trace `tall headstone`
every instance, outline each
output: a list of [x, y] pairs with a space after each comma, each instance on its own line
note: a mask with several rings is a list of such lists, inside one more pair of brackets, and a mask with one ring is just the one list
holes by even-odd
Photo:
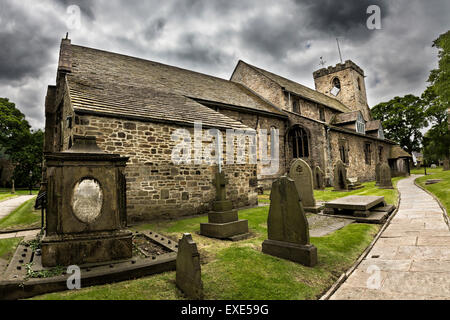
[[347, 173], [346, 168], [344, 164], [341, 160], [337, 160], [337, 161], [334, 167], [333, 174], [334, 172], [333, 183], [333, 187], [335, 191], [346, 191], [349, 189], [348, 186]]
[[376, 181], [375, 186], [379, 186], [380, 182], [380, 174], [381, 162], [380, 162], [376, 164], [375, 169], [375, 177]]
[[176, 284], [179, 289], [182, 290], [189, 299], [203, 299], [203, 284], [201, 278], [200, 256], [196, 244], [193, 240], [191, 234], [185, 233], [178, 243], [178, 250], [176, 264]]
[[15, 194], [15, 182], [13, 178], [12, 180], [12, 185], [11, 194]]
[[314, 189], [318, 190], [322, 190], [325, 189], [325, 183], [324, 174], [320, 167], [319, 166], [315, 166], [313, 174], [314, 185]]
[[115, 154], [107, 154], [96, 145], [95, 137], [74, 136], [74, 143], [71, 149], [63, 152], [51, 153], [46, 155], [47, 177], [48, 181], [47, 190], [47, 208], [45, 233], [41, 243], [42, 257], [42, 263], [44, 267], [79, 265], [132, 258], [132, 233], [126, 229], [127, 225], [126, 200], [126, 182], [124, 172], [128, 158]]
[[227, 180], [223, 171], [217, 170], [213, 182], [216, 189], [216, 197], [213, 206], [213, 211], [208, 213], [208, 223], [201, 223], [200, 228], [200, 234], [209, 237], [221, 239], [227, 239], [235, 241], [245, 238], [248, 234], [248, 220], [239, 220], [238, 215], [238, 211], [233, 209], [231, 201], [226, 199], [226, 188]]
[[262, 252], [271, 255], [303, 264], [311, 267], [317, 264], [317, 248], [310, 244], [309, 229], [308, 221], [296, 188], [295, 182], [284, 175], [273, 183], [270, 197], [271, 201], [267, 223], [268, 231], [268, 238], [262, 243]]
[[308, 164], [304, 160], [300, 159], [296, 159], [292, 164], [290, 168], [289, 177], [294, 180], [299, 197], [302, 202], [303, 207], [305, 211], [318, 213], [322, 208], [318, 206], [316, 206], [316, 202], [314, 197], [313, 186], [313, 178], [312, 171]]
[[384, 189], [393, 189], [393, 187], [391, 177], [391, 170], [388, 164], [386, 163], [382, 163], [380, 167], [380, 181], [379, 188]]

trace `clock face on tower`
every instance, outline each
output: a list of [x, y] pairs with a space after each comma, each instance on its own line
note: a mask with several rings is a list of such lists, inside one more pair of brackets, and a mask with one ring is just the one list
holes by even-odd
[[77, 182], [73, 191], [72, 204], [72, 208], [75, 215], [79, 220], [85, 223], [92, 223], [97, 219], [101, 212], [103, 204], [103, 192], [100, 184], [97, 180], [90, 178], [84, 178]]

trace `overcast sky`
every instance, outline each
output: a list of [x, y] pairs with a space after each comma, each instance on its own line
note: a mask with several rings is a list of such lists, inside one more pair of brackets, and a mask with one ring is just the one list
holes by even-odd
[[[43, 0], [0, 0], [0, 97], [7, 97], [17, 105], [34, 128], [44, 128], [44, 102], [47, 85], [55, 83], [60, 41], [68, 31], [72, 43], [125, 54], [173, 65], [229, 79], [236, 64], [239, 59], [276, 73], [313, 88], [312, 72], [320, 68], [319, 59], [322, 55], [327, 65], [335, 65], [339, 60], [335, 37], [339, 37], [343, 60], [351, 59], [365, 70], [369, 103], [371, 107], [383, 101], [410, 93], [420, 95], [425, 89], [429, 71], [437, 65], [436, 49], [431, 46], [433, 40], [450, 28], [450, 0], [393, 0], [389, 1], [371, 0], [340, 1], [330, 0], [287, 0], [279, 1], [257, 0], [181, 0], [177, 1], [143, 0]], [[369, 30], [366, 25], [368, 5], [377, 4], [381, 9], [381, 30]], [[76, 11], [72, 5], [78, 5], [81, 19], [77, 19]]]

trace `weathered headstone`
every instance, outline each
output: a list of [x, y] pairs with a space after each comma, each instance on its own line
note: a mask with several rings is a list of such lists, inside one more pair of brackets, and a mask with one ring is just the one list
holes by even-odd
[[15, 182], [13, 178], [12, 181], [12, 188], [11, 193], [14, 194], [15, 194]]
[[45, 233], [41, 243], [42, 257], [42, 263], [44, 267], [79, 265], [132, 258], [132, 233], [126, 229], [127, 225], [126, 200], [126, 182], [124, 172], [128, 158], [115, 154], [107, 154], [96, 145], [95, 137], [74, 136], [74, 143], [71, 149], [63, 152], [50, 153], [46, 155], [46, 162], [48, 178], [47, 192], [47, 208]]
[[324, 174], [320, 167], [318, 166], [317, 165], [314, 169], [313, 175], [314, 183], [314, 189], [318, 190], [322, 190], [325, 189], [325, 183]]
[[383, 163], [380, 167], [380, 181], [379, 188], [384, 189], [393, 189], [393, 187], [391, 177], [391, 170], [388, 164], [387, 163]]
[[375, 169], [375, 179], [376, 181], [375, 186], [379, 186], [380, 182], [380, 172], [381, 164], [380, 162], [376, 164]]
[[436, 164], [431, 164], [430, 168], [435, 169], [437, 168]]
[[178, 243], [178, 250], [176, 264], [176, 284], [179, 289], [182, 290], [189, 299], [203, 299], [203, 284], [201, 278], [200, 256], [196, 244], [193, 240], [191, 234], [185, 233]]
[[283, 176], [272, 184], [270, 209], [267, 222], [268, 232], [268, 238], [262, 243], [262, 252], [268, 254], [303, 264], [311, 267], [317, 264], [317, 248], [310, 244], [308, 219], [307, 219], [296, 188], [295, 182], [290, 178]]
[[208, 213], [208, 223], [201, 223], [200, 228], [200, 234], [209, 237], [221, 239], [227, 239], [235, 241], [245, 238], [248, 234], [248, 220], [239, 220], [238, 215], [238, 211], [233, 209], [231, 201], [226, 199], [226, 186], [227, 180], [223, 171], [221, 172], [217, 170], [213, 183], [216, 189], [216, 198], [213, 204], [213, 211]]
[[290, 168], [289, 177], [294, 180], [299, 197], [302, 202], [303, 207], [305, 211], [315, 213], [319, 212], [323, 208], [316, 206], [316, 202], [314, 197], [313, 186], [313, 178], [311, 169], [305, 161], [301, 159], [296, 159], [292, 164]]
[[345, 165], [341, 160], [337, 160], [337, 161], [334, 167], [333, 174], [334, 174], [333, 179], [333, 187], [335, 191], [347, 191], [348, 189], [347, 171]]

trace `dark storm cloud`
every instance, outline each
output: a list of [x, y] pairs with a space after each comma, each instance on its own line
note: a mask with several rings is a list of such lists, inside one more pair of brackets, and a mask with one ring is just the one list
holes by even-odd
[[380, 7], [381, 15], [383, 19], [388, 17], [390, 13], [390, 8], [387, 0], [366, 0], [346, 1], [324, 0], [295, 0], [301, 10], [305, 10], [308, 21], [308, 26], [319, 32], [330, 35], [341, 36], [345, 36], [352, 39], [352, 41], [365, 41], [375, 34], [366, 27], [366, 22], [370, 14], [367, 14], [367, 8], [372, 5], [376, 5]]
[[55, 45], [55, 40], [52, 35], [45, 32], [41, 26], [42, 22], [32, 18], [24, 12], [15, 7], [7, 1], [0, 4], [0, 42], [1, 46], [0, 55], [0, 82], [10, 82], [19, 81], [27, 77], [35, 77], [39, 75], [43, 66], [46, 65], [49, 59], [49, 51]]

